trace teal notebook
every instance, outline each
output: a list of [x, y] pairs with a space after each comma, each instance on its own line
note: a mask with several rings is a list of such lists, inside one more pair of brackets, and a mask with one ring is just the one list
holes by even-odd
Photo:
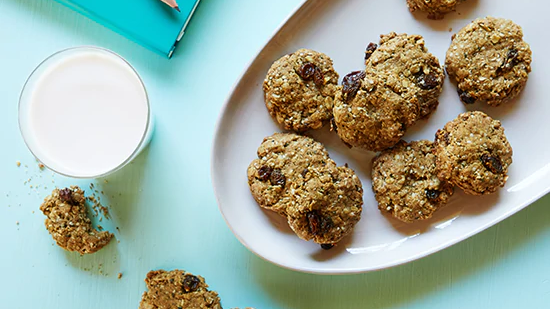
[[183, 35], [188, 24], [200, 0], [178, 0], [179, 12], [158, 0], [55, 0], [136, 42], [145, 47], [170, 58]]

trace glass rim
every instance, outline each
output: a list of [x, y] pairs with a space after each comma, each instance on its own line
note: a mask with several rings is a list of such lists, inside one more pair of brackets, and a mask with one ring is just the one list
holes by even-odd
[[[27, 78], [20, 93], [18, 105], [18, 124], [21, 135], [25, 144], [33, 156], [48, 169], [62, 176], [78, 179], [92, 179], [105, 177], [119, 170], [128, 164], [140, 151], [146, 141], [151, 125], [151, 109], [149, 97], [146, 87], [141, 77], [137, 71], [127, 60], [117, 53], [108, 49], [96, 46], [88, 45], [82, 45], [63, 49], [56, 52], [47, 57], [38, 64], [32, 71]], [[54, 58], [62, 54], [73, 51], [78, 51], [81, 50], [90, 50], [98, 52], [102, 52], [116, 57], [124, 62], [128, 66], [138, 79], [145, 94], [147, 109], [147, 115], [146, 124], [140, 140], [136, 147], [128, 157], [115, 167], [107, 171], [100, 174], [87, 176], [77, 175], [73, 175], [65, 173], [53, 168], [49, 165], [41, 160], [31, 146], [25, 133], [22, 126], [22, 103], [23, 97], [27, 90], [28, 85], [39, 69]]]

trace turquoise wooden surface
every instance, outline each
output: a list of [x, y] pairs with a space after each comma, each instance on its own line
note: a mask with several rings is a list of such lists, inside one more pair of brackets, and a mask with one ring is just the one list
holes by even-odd
[[[206, 277], [211, 287], [220, 293], [225, 307], [292, 308], [550, 308], [550, 196], [545, 197], [506, 221], [464, 242], [419, 261], [384, 271], [352, 276], [318, 276], [296, 273], [273, 266], [250, 253], [235, 239], [219, 214], [210, 181], [210, 151], [215, 122], [224, 99], [244, 67], [281, 21], [298, 4], [297, 0], [264, 1], [246, 0], [204, 0], [173, 60], [167, 60], [97, 25], [50, 0], [1, 0], [0, 5], [0, 144], [3, 148], [0, 152], [0, 272], [3, 276], [0, 285], [0, 308], [137, 308], [141, 294], [145, 288], [143, 280], [148, 270], [159, 268], [183, 268]], [[41, 171], [21, 140], [17, 125], [17, 103], [19, 92], [28, 74], [43, 58], [60, 49], [81, 44], [99, 45], [118, 52], [132, 63], [141, 74], [148, 88], [157, 122], [155, 135], [149, 149], [132, 164], [104, 182], [96, 181], [104, 203], [111, 206], [112, 219], [101, 222], [104, 227], [114, 231], [118, 240], [97, 254], [83, 257], [65, 252], [56, 247], [43, 226], [43, 216], [38, 209], [41, 200], [53, 187], [78, 183], [88, 189], [89, 181], [76, 182]]]

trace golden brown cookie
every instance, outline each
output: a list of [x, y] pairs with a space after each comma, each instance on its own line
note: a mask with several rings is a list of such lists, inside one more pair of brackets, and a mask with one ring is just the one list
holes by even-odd
[[261, 207], [275, 211], [286, 217], [290, 226], [299, 237], [305, 240], [312, 240], [317, 243], [326, 245], [336, 243], [351, 232], [356, 223], [360, 220], [362, 209], [362, 196], [363, 192], [360, 180], [349, 167], [338, 167], [335, 162], [331, 159], [323, 145], [311, 138], [291, 133], [277, 133], [269, 137], [265, 138], [258, 150], [258, 158], [251, 163], [248, 169], [248, 181], [252, 195]]
[[138, 309], [205, 309], [209, 308], [218, 309], [222, 309], [219, 296], [216, 292], [208, 290], [208, 286], [205, 282], [204, 278], [200, 276], [196, 276], [182, 270], [174, 270], [170, 271], [160, 270], [149, 272], [145, 280], [148, 291], [144, 292]]
[[463, 189], [467, 194], [478, 195], [493, 193], [505, 185], [508, 178], [507, 172], [512, 160], [513, 151], [505, 135], [500, 121], [494, 120], [483, 112], [475, 111], [461, 114], [455, 119], [448, 123], [436, 133], [435, 147], [436, 151], [438, 174], [439, 178], [447, 180]]
[[96, 252], [108, 244], [114, 235], [106, 231], [98, 231], [92, 227], [91, 221], [87, 215], [87, 208], [85, 204], [86, 199], [83, 190], [76, 186], [63, 189], [55, 189], [50, 196], [46, 197], [39, 209], [46, 215], [45, 226], [57, 244], [64, 249], [70, 251], [76, 251], [82, 254], [87, 254]]
[[308, 172], [312, 169], [320, 169], [324, 171], [328, 161], [335, 166], [324, 146], [312, 138], [291, 133], [277, 133], [265, 138], [257, 151], [257, 158], [249, 166], [247, 171], [249, 184], [252, 195], [260, 206], [286, 216], [287, 207], [295, 202], [296, 195], [292, 194], [292, 189], [301, 188], [305, 181]]
[[437, 57], [428, 52], [423, 37], [419, 35], [397, 34], [393, 32], [386, 35], [381, 35], [380, 45], [373, 50], [373, 43], [369, 44], [365, 55], [366, 69], [366, 75], [375, 75], [384, 82], [387, 87], [400, 94], [408, 101], [417, 101], [420, 106], [419, 117], [422, 118], [428, 117], [438, 107], [438, 99], [442, 91], [445, 75]]
[[366, 68], [364, 72], [360, 71], [350, 73], [344, 79], [335, 99], [334, 116], [334, 124], [341, 139], [350, 146], [363, 148], [373, 151], [380, 151], [393, 146], [402, 138], [408, 127], [412, 126], [419, 118], [427, 117], [436, 109], [444, 80], [444, 73], [437, 59], [427, 51], [422, 37], [418, 35], [412, 35], [391, 33], [381, 36], [380, 46], [371, 43], [367, 49], [366, 56]]
[[369, 76], [357, 79], [356, 84], [360, 84], [359, 89], [353, 97], [345, 92], [346, 85], [336, 94], [334, 112], [334, 128], [343, 142], [350, 147], [358, 147], [373, 151], [380, 151], [395, 145], [405, 133], [407, 128], [415, 122], [418, 117], [419, 106], [413, 102], [406, 102], [399, 94], [386, 90], [381, 80]]
[[488, 18], [477, 19], [462, 29], [454, 36], [446, 57], [446, 69], [450, 77], [456, 80], [461, 101], [466, 104], [472, 104], [477, 101], [484, 102], [492, 106], [497, 106], [517, 96], [523, 89], [528, 79], [528, 75], [531, 71], [532, 53], [528, 44], [523, 41], [523, 33], [521, 27], [509, 20], [500, 18], [486, 17]]
[[394, 147], [382, 152], [373, 159], [372, 178], [372, 186], [381, 211], [389, 213], [395, 218], [407, 223], [431, 218], [434, 213], [446, 204], [453, 193], [453, 186], [446, 181], [442, 181], [437, 177], [436, 160], [433, 143], [429, 141], [416, 141], [409, 143], [401, 141]]
[[456, 10], [456, 6], [465, 1], [466, 0], [407, 0], [407, 4], [411, 12], [418, 10], [428, 13], [428, 19], [443, 19], [445, 14]]
[[306, 49], [300, 49], [294, 53], [284, 56], [275, 62], [269, 70], [263, 84], [265, 103], [269, 112], [284, 129], [293, 131], [302, 132], [312, 129], [319, 129], [332, 118], [332, 111], [334, 98], [339, 76], [334, 70], [332, 61], [326, 54]]

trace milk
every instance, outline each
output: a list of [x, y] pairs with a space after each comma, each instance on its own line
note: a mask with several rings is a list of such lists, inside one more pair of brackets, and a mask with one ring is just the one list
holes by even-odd
[[87, 178], [103, 176], [121, 167], [137, 155], [146, 144], [151, 131], [149, 106], [147, 94], [140, 78], [130, 65], [116, 55], [105, 50], [93, 48], [77, 48], [56, 54], [44, 62], [33, 74], [25, 86], [20, 103], [20, 127], [26, 142], [32, 152], [40, 161], [53, 170], [69, 176]]

